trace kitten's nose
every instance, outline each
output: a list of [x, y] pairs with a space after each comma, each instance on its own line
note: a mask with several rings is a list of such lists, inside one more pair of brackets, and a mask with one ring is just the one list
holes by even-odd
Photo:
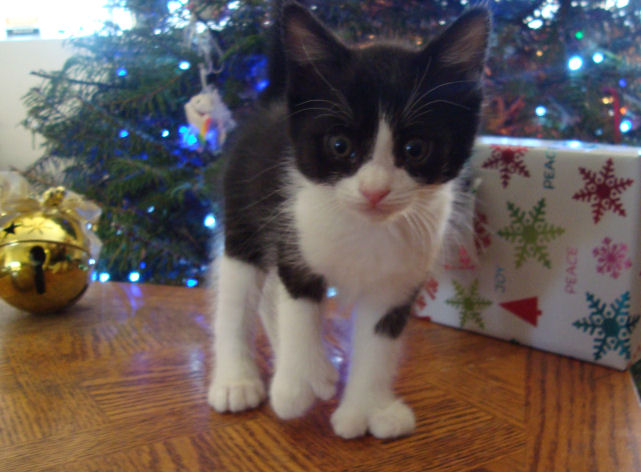
[[368, 190], [361, 188], [360, 191], [362, 195], [366, 198], [372, 207], [374, 207], [390, 193], [390, 188], [377, 189], [373, 190]]

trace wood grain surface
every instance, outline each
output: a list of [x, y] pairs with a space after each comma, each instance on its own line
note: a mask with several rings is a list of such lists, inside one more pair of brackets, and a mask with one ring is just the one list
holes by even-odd
[[[238, 415], [217, 415], [205, 402], [210, 368], [211, 323], [207, 311], [207, 294], [203, 289], [127, 284], [94, 284], [80, 302], [66, 312], [52, 317], [23, 314], [4, 304], [0, 307], [0, 471], [249, 471], [372, 471], [507, 472], [530, 471], [612, 472], [641, 470], [641, 409], [629, 374], [413, 319], [407, 329], [405, 356], [397, 386], [418, 416], [414, 435], [395, 441], [380, 441], [370, 437], [345, 442], [333, 435], [328, 419], [338, 400], [318, 403], [305, 418], [288, 422], [279, 421], [267, 406]], [[345, 377], [345, 354], [349, 349], [349, 320], [330, 312], [325, 325], [333, 361]], [[263, 335], [258, 332], [258, 354], [266, 380], [271, 369], [270, 352]]]

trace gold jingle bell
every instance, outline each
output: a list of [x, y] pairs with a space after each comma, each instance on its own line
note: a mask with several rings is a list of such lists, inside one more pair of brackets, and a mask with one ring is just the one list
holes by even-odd
[[93, 266], [95, 262], [91, 255], [92, 237], [86, 227], [88, 223], [74, 210], [63, 205], [67, 192], [62, 186], [45, 191], [39, 204], [31, 204], [23, 211], [4, 213], [0, 230], [0, 297], [8, 303], [20, 309], [33, 313], [53, 313], [71, 305], [78, 300], [89, 286]]

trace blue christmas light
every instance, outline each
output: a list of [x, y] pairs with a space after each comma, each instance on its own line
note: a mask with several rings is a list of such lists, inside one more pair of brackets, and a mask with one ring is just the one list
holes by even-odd
[[600, 52], [595, 52], [592, 57], [593, 62], [598, 64], [604, 61], [604, 55]]
[[196, 287], [198, 284], [198, 280], [194, 278], [190, 278], [186, 280], [185, 285], [190, 288]]
[[337, 294], [337, 289], [334, 287], [329, 287], [327, 290], [327, 297], [330, 298], [335, 297]]
[[256, 85], [255, 87], [258, 92], [259, 90], [259, 92], [263, 90], [269, 85], [269, 81], [266, 79], [262, 80], [260, 80]]
[[624, 119], [620, 124], [620, 131], [623, 133], [628, 133], [632, 128], [632, 122], [629, 120], [628, 119]]
[[126, 68], [122, 67], [121, 67], [116, 70], [116, 74], [120, 77], [124, 77], [127, 76], [128, 72]]
[[568, 68], [573, 71], [576, 71], [582, 68], [583, 64], [583, 59], [579, 56], [572, 56], [568, 62]]
[[161, 137], [164, 138], [168, 137], [170, 134], [169, 130], [165, 129], [163, 129], [161, 133]]
[[110, 280], [110, 274], [106, 272], [103, 272], [99, 274], [98, 279], [101, 282], [106, 282]]
[[185, 60], [183, 60], [178, 64], [178, 68], [181, 70], [185, 71], [189, 69], [191, 66], [190, 62]]
[[125, 129], [121, 129], [119, 133], [119, 137], [121, 138], [125, 138], [129, 136], [129, 132]]
[[189, 131], [189, 127], [185, 125], [181, 125], [178, 130], [180, 134], [184, 134], [188, 132]]
[[619, 81], [619, 83], [620, 87], [625, 88], [627, 86], [627, 82], [626, 79], [622, 78]]
[[210, 213], [211, 214], [206, 215], [206, 216], [203, 221], [204, 226], [210, 229], [211, 229], [215, 228], [217, 223], [214, 215]]
[[147, 265], [146, 264], [143, 260], [142, 262], [140, 262], [139, 266], [141, 269], [145, 269]]
[[153, 213], [155, 210], [155, 206], [152, 205], [147, 208], [147, 213]]
[[546, 115], [547, 113], [547, 108], [544, 106], [540, 105], [535, 108], [535, 113], [538, 117], [542, 117]]
[[128, 278], [130, 282], [134, 283], [139, 281], [140, 279], [140, 273], [136, 271], [132, 271], [129, 275]]

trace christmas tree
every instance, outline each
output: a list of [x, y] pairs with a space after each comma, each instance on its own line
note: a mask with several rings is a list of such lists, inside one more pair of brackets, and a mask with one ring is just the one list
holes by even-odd
[[[99, 34], [71, 41], [76, 52], [59, 72], [37, 72], [44, 82], [25, 97], [29, 113], [23, 124], [45, 138], [42, 158], [24, 173], [32, 182], [48, 185], [61, 183], [99, 203], [104, 214], [97, 230], [105, 245], [98, 267], [104, 278], [195, 285], [203, 279], [211, 254], [210, 240], [218, 212], [218, 178], [226, 135], [268, 83], [267, 65], [268, 33], [274, 21], [273, 1], [159, 0], [123, 0], [115, 3], [131, 11], [135, 21], [129, 30], [108, 23]], [[641, 144], [641, 78], [640, 57], [641, 11], [636, 3], [625, 0], [499, 0], [488, 2], [494, 17], [494, 38], [486, 71], [487, 102], [482, 133], [617, 143]], [[421, 46], [473, 2], [458, 1], [327, 0], [322, 2], [302, 1], [341, 36], [351, 43], [393, 36]], [[185, 104], [197, 108], [204, 101], [208, 108], [202, 121], [185, 115]], [[228, 108], [235, 114], [233, 119], [226, 114]]]

